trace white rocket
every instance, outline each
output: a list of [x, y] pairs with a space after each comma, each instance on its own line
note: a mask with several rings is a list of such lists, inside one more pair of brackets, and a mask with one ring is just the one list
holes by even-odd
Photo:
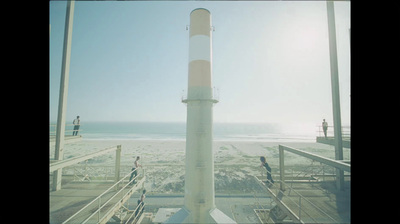
[[184, 207], [178, 211], [175, 215], [168, 219], [165, 223], [237, 223], [215, 207], [214, 171], [214, 164], [212, 144], [213, 143], [212, 132], [213, 115], [212, 110], [213, 104], [219, 102], [213, 98], [212, 79], [212, 37], [211, 14], [207, 9], [197, 8], [191, 12], [190, 17], [189, 50], [188, 91], [187, 99], [181, 101], [187, 104], [186, 151], [185, 172], [185, 190]]

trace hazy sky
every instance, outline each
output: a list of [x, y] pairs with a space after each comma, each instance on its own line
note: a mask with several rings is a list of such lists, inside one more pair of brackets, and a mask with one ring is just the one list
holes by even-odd
[[[126, 1], [75, 1], [67, 111], [67, 123], [79, 115], [82, 121], [186, 121], [186, 105], [180, 102], [183, 91], [187, 94], [189, 32], [185, 29], [190, 22], [190, 12], [197, 7], [207, 8], [212, 13], [212, 22], [215, 29], [213, 33], [213, 86], [217, 87], [220, 102], [214, 106], [214, 122], [238, 122], [311, 123], [320, 124], [323, 118], [333, 124], [326, 1], [258, 1], [254, 2], [226, 1], [218, 2], [200, 1], [162, 1], [148, 2]], [[350, 121], [350, 2], [335, 2], [336, 29], [337, 37], [342, 123], [347, 125]], [[66, 1], [50, 1], [49, 6], [51, 31], [50, 36], [50, 109], [50, 121], [56, 121], [57, 117], [66, 7]]]

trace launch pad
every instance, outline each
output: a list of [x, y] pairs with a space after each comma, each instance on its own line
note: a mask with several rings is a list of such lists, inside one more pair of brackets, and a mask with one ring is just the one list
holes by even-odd
[[[344, 173], [333, 175], [331, 181], [325, 174], [322, 181], [313, 175], [304, 179], [291, 179], [285, 174], [284, 157], [284, 150], [333, 167], [342, 173], [346, 172], [350, 173], [350, 165], [340, 158], [335, 160], [323, 157], [290, 147], [279, 146], [279, 180], [274, 172], [275, 183], [269, 186], [265, 184], [265, 177], [255, 176], [256, 180], [265, 191], [265, 195], [253, 195], [247, 196], [234, 194], [223, 196], [215, 194], [214, 177], [213, 138], [212, 134], [213, 126], [213, 104], [219, 102], [213, 98], [212, 79], [212, 36], [211, 13], [206, 9], [199, 8], [192, 11], [190, 15], [191, 21], [189, 38], [188, 95], [182, 102], [187, 104], [187, 120], [185, 174], [185, 195], [165, 195], [161, 197], [154, 195], [148, 195], [144, 204], [135, 204], [146, 179], [145, 172], [135, 180], [135, 184], [128, 180], [133, 171], [128, 172], [121, 180], [120, 175], [120, 159], [121, 147], [107, 149], [77, 158], [63, 160], [61, 155], [57, 161], [50, 162], [50, 172], [54, 172], [53, 176], [54, 190], [50, 192], [50, 223], [203, 223], [344, 223], [350, 223], [350, 175], [345, 179], [338, 181], [333, 178], [345, 177]], [[92, 180], [85, 175], [80, 183], [66, 183], [67, 178], [62, 179], [62, 169], [101, 154], [107, 153], [116, 150], [116, 159], [113, 180], [103, 183]], [[340, 187], [335, 188], [335, 182], [340, 182]], [[127, 219], [125, 214], [129, 214]]]
[[[282, 156], [293, 157], [288, 153], [297, 153], [297, 156], [308, 157], [317, 163], [311, 166], [310, 172], [304, 173], [293, 172], [288, 164], [279, 168], [274, 167], [272, 175], [276, 183], [269, 187], [265, 185], [266, 177], [265, 172], [261, 175], [255, 175], [252, 185], [260, 187], [250, 191], [246, 188], [242, 188], [244, 193], [227, 190], [223, 192], [217, 191], [214, 198], [217, 209], [211, 212], [209, 222], [222, 223], [314, 223], [350, 223], [351, 210], [350, 205], [351, 194], [350, 187], [351, 183], [350, 164], [325, 158], [319, 155], [307, 153], [301, 150], [280, 145], [286, 152]], [[73, 176], [63, 175], [62, 189], [57, 191], [51, 191], [51, 175], [50, 179], [50, 223], [72, 223], [65, 220], [76, 221], [76, 218], [85, 218], [95, 213], [91, 221], [103, 220], [109, 223], [141, 223], [145, 224], [156, 223], [175, 223], [188, 217], [190, 211], [184, 207], [184, 193], [167, 193], [147, 192], [144, 211], [135, 215], [135, 210], [140, 209], [137, 205], [137, 201], [140, 197], [143, 184], [147, 178], [146, 172], [140, 172], [137, 185], [128, 185], [130, 167], [116, 168], [116, 170], [123, 170], [124, 178], [119, 181], [119, 188], [112, 172], [102, 179], [89, 176], [82, 179], [80, 174], [78, 180]], [[335, 187], [335, 176], [333, 171], [335, 167], [348, 170], [345, 174], [345, 186], [343, 191]], [[73, 159], [80, 160], [113, 150], [112, 148], [79, 157]], [[55, 169], [56, 164], [52, 163], [50, 169]], [[82, 167], [78, 163], [72, 166]], [[163, 210], [172, 210], [163, 214]], [[286, 174], [281, 175], [280, 169]], [[102, 200], [97, 200], [100, 194]], [[330, 171], [327, 166], [333, 167]]]

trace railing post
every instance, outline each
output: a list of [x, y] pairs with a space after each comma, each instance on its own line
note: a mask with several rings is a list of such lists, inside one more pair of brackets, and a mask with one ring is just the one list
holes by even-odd
[[299, 196], [299, 219], [301, 219], [301, 196]]
[[[117, 145], [116, 155], [115, 162], [115, 183], [117, 183], [119, 181], [120, 177], [120, 165], [121, 149], [121, 145]], [[119, 185], [118, 183], [116, 186], [116, 190], [118, 189]]]
[[[143, 167], [142, 170], [143, 174], [142, 178], [146, 177], [145, 176], [145, 169]], [[142, 184], [142, 189], [144, 189], [144, 181]]]
[[98, 209], [98, 223], [100, 220], [100, 209], [101, 201], [101, 197], [99, 198]]
[[279, 159], [280, 175], [280, 189], [281, 191], [285, 191], [284, 180], [285, 182], [285, 176], [284, 159], [284, 151], [283, 146], [279, 145]]

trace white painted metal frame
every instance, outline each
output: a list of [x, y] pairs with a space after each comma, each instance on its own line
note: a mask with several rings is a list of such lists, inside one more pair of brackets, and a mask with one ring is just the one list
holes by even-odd
[[[118, 153], [120, 157], [121, 144], [117, 146], [114, 146], [89, 154], [77, 157], [72, 158], [65, 160], [58, 161], [50, 164], [50, 172], [53, 172], [59, 169], [61, 169], [65, 167], [70, 166], [89, 159], [114, 151], [117, 151], [117, 156], [118, 158]], [[119, 154], [118, 152], [119, 149]]]
[[63, 224], [67, 223], [72, 220], [72, 219], [91, 205], [97, 201], [99, 205], [97, 210], [93, 212], [90, 216], [85, 219], [82, 223], [87, 223], [95, 214], [99, 214], [98, 215], [97, 223], [106, 223], [113, 215], [130, 197], [134, 191], [138, 190], [140, 186], [143, 186], [145, 179], [146, 179], [144, 175], [144, 169], [143, 172], [143, 177], [126, 192], [119, 201], [100, 218], [100, 213], [101, 209], [115, 197], [124, 190], [128, 188], [131, 183], [137, 179], [139, 175], [136, 176], [126, 183], [123, 187], [104, 203], [101, 206], [101, 200], [102, 196], [108, 193], [118, 187], [118, 185], [125, 181], [134, 171], [138, 170], [138, 167], [130, 172], [120, 180], [114, 184], [105, 191], [90, 202], [69, 218], [62, 223]]
[[284, 152], [285, 150], [298, 155], [314, 160], [319, 162], [336, 168], [342, 171], [352, 172], [351, 171], [351, 165], [341, 161], [331, 159], [324, 157], [308, 152], [291, 147], [282, 145], [279, 145], [279, 152], [280, 180], [280, 188], [283, 192], [285, 189], [284, 183], [285, 181], [285, 175], [284, 156]]
[[[120, 178], [120, 165], [121, 149], [121, 145], [117, 145], [117, 146], [110, 147], [87, 155], [80, 156], [78, 157], [65, 160], [61, 160], [50, 164], [50, 166], [49, 171], [55, 173], [55, 171], [61, 171], [62, 168], [73, 165], [86, 160], [114, 151], [116, 151], [115, 168], [115, 182], [118, 182]], [[55, 190], [57, 190], [61, 189], [61, 184], [58, 189]], [[60, 182], [62, 177], [60, 175]]]

